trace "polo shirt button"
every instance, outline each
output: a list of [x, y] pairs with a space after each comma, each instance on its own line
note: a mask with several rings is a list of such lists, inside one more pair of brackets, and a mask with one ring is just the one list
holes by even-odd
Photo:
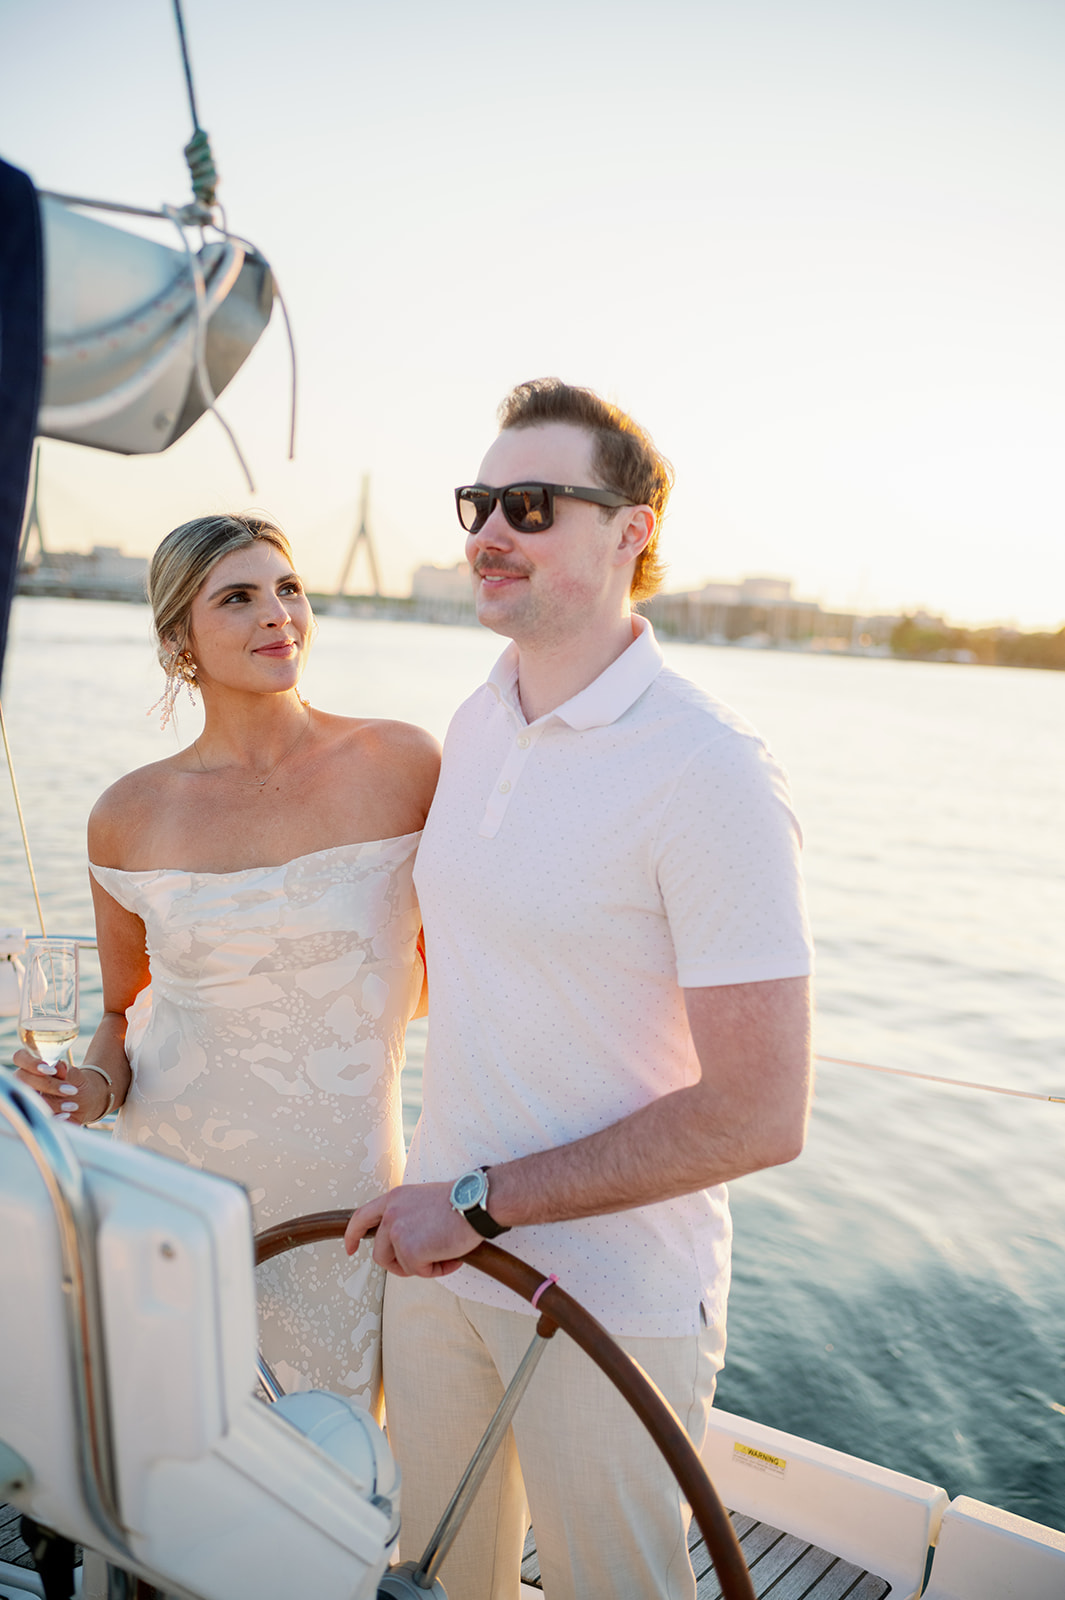
[[522, 736], [517, 739], [517, 744], [520, 749], [524, 749], [528, 748], [530, 741], [527, 736]]
[[499, 786], [499, 793], [505, 794], [509, 792], [511, 785], [509, 781], [504, 780]]

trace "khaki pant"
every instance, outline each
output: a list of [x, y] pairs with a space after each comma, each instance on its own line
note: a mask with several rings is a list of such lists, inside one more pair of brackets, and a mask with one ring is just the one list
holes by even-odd
[[[628, 1405], [583, 1352], [561, 1331], [549, 1343], [507, 1437], [440, 1573], [451, 1600], [518, 1600], [521, 1551], [532, 1515], [546, 1600], [694, 1600], [695, 1582], [687, 1552], [688, 1509], [657, 1448]], [[390, 1442], [402, 1468], [402, 1558], [418, 1559], [534, 1333], [536, 1317], [462, 1300], [438, 1281], [387, 1276], [383, 1334], [385, 1395]], [[617, 1341], [637, 1360], [674, 1407], [697, 1449], [702, 1448], [725, 1342], [723, 1329], [705, 1328], [700, 1335], [667, 1339], [625, 1338]]]

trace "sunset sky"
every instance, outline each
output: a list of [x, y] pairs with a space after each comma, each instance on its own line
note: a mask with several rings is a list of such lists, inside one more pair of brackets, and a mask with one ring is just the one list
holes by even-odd
[[[371, 472], [374, 528], [387, 587], [403, 593], [418, 562], [453, 563], [463, 554], [451, 488], [476, 476], [501, 396], [518, 380], [550, 372], [597, 388], [643, 420], [676, 467], [677, 485], [664, 539], [672, 590], [756, 573], [791, 577], [799, 595], [854, 610], [925, 608], [961, 621], [1061, 627], [1065, 606], [1065, 5], [1053, 0], [543, 0], [375, 0], [184, 0], [201, 118], [212, 139], [230, 223], [271, 260], [296, 328], [301, 388], [297, 461], [287, 463], [287, 344], [276, 320], [221, 402], [257, 477], [254, 497], [210, 417], [165, 456], [128, 460], [51, 442], [43, 450], [43, 520], [54, 549], [112, 543], [145, 554], [173, 524], [208, 510], [262, 506], [286, 525], [311, 586], [335, 586], [355, 518], [360, 474]], [[146, 205], [189, 198], [182, 149], [191, 127], [170, 0], [0, 0], [0, 153], [47, 188]]]

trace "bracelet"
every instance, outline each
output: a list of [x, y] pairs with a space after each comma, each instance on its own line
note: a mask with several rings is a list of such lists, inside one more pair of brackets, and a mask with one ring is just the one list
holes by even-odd
[[96, 1073], [103, 1078], [108, 1087], [109, 1093], [108, 1105], [103, 1115], [108, 1115], [114, 1110], [116, 1099], [113, 1086], [113, 1081], [109, 1073], [97, 1065], [84, 1061], [81, 1065], [81, 1071], [88, 1071]]

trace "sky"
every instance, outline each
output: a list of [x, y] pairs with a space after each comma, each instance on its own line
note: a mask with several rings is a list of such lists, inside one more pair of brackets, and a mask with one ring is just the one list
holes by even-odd
[[[596, 388], [647, 425], [677, 473], [663, 540], [671, 591], [754, 574], [791, 577], [798, 596], [861, 612], [925, 609], [957, 622], [1057, 629], [1065, 622], [1065, 11], [1060, 0], [472, 0], [183, 0], [201, 122], [212, 138], [229, 223], [269, 258], [293, 318], [301, 378], [296, 461], [287, 462], [288, 350], [278, 315], [220, 402], [256, 477], [251, 495], [222, 432], [208, 416], [163, 456], [126, 459], [46, 440], [42, 454], [42, 518], [53, 549], [109, 544], [146, 554], [172, 525], [208, 511], [262, 508], [283, 522], [310, 587], [335, 588], [356, 521], [361, 474], [371, 474], [371, 521], [386, 589], [403, 594], [418, 563], [453, 564], [463, 556], [451, 489], [473, 478], [495, 431], [495, 406], [514, 383], [547, 373]], [[0, 0], [0, 153], [45, 188], [148, 206], [190, 198], [182, 151], [192, 129], [170, 0]]]

